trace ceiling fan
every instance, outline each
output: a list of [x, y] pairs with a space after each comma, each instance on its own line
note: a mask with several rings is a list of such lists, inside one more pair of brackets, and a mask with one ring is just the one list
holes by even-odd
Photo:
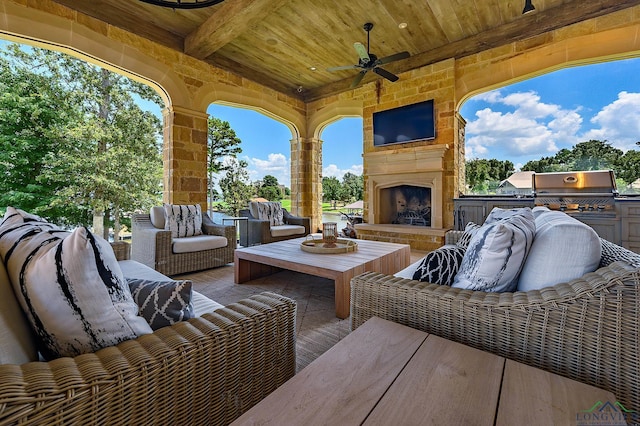
[[354, 79], [350, 87], [354, 88], [358, 86], [366, 74], [370, 70], [392, 82], [398, 81], [399, 77], [388, 71], [380, 67], [380, 65], [407, 58], [410, 56], [409, 52], [405, 51], [381, 58], [379, 58], [374, 54], [370, 53], [369, 47], [370, 43], [370, 32], [374, 25], [371, 23], [365, 23], [363, 28], [367, 33], [367, 45], [366, 50], [362, 43], [358, 42], [354, 42], [354, 47], [359, 57], [359, 62], [355, 65], [348, 65], [328, 68], [327, 71], [337, 71], [351, 69], [361, 69]]

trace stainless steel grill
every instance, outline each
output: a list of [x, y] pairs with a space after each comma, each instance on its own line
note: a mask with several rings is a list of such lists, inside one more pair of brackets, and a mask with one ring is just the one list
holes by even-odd
[[606, 211], [614, 209], [614, 197], [618, 195], [613, 171], [607, 170], [583, 171], [548, 173], [535, 173], [532, 178], [534, 201], [535, 205], [544, 205], [553, 210], [589, 212], [590, 211]]

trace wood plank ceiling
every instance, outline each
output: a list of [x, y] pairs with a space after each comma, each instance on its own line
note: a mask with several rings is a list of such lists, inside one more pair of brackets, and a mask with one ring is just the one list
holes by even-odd
[[[332, 0], [226, 0], [219, 4], [201, 9], [175, 10], [152, 5], [136, 0], [53, 0], [58, 3], [202, 60], [282, 92], [309, 101], [348, 90], [358, 69], [328, 72], [327, 67], [358, 64], [358, 56], [353, 46], [354, 41], [366, 44], [367, 37], [362, 25], [367, 22], [375, 24], [371, 34], [371, 52], [381, 57], [408, 50], [411, 57], [382, 66], [388, 71], [399, 73], [452, 57], [459, 58], [516, 40], [524, 39], [587, 19], [625, 9], [640, 4], [640, 0], [533, 0], [535, 12], [523, 15], [524, 0], [368, 0], [354, 1]], [[363, 83], [381, 77], [369, 71]], [[405, 30], [398, 27], [401, 23], [407, 23]]]

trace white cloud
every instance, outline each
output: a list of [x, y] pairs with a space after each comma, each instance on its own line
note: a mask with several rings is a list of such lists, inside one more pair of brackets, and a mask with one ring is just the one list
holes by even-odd
[[518, 92], [503, 96], [500, 91], [493, 91], [482, 95], [478, 99], [492, 104], [496, 104], [495, 108], [485, 108], [476, 112], [475, 119], [468, 122], [466, 128], [466, 158], [478, 158], [499, 157], [498, 152], [505, 158], [521, 157], [538, 158], [555, 154], [561, 148], [569, 147], [578, 142], [577, 133], [583, 120], [576, 110], [566, 110], [557, 105], [544, 103], [536, 92]]
[[635, 142], [640, 140], [640, 93], [630, 93], [623, 91], [618, 94], [618, 98], [610, 104], [603, 107], [590, 121], [590, 122], [599, 127], [588, 131], [583, 135], [583, 140], [606, 140], [610, 142], [612, 146], [619, 148], [625, 151], [631, 149], [637, 149]]
[[266, 159], [244, 157], [244, 158], [248, 163], [248, 171], [251, 181], [261, 180], [267, 175], [274, 176], [280, 184], [290, 187], [290, 163], [287, 157], [281, 153], [270, 153]]
[[334, 164], [331, 164], [323, 168], [322, 173], [322, 177], [334, 177], [338, 178], [338, 180], [342, 181], [343, 176], [348, 172], [359, 176], [363, 174], [363, 165], [353, 165], [347, 169], [342, 169], [338, 168], [338, 166]]

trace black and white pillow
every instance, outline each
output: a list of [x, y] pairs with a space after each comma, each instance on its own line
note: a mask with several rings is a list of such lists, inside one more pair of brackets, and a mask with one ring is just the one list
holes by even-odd
[[201, 208], [199, 204], [191, 205], [180, 205], [164, 204], [165, 216], [165, 230], [170, 230], [173, 238], [188, 237], [202, 234], [202, 225], [203, 221]]
[[59, 229], [54, 225], [23, 216], [14, 208], [8, 206], [5, 218], [0, 226], [0, 253], [17, 297], [30, 322], [37, 337], [40, 351], [46, 359], [87, 353], [153, 332], [144, 319], [138, 316], [138, 307], [133, 300], [128, 286], [109, 243], [83, 227], [70, 232]]
[[481, 227], [473, 236], [465, 253], [460, 269], [453, 282], [452, 287], [479, 291], [494, 292], [512, 292], [516, 290], [519, 276], [533, 241], [536, 229], [533, 215], [530, 208], [509, 209], [494, 208]]
[[271, 226], [279, 226], [284, 224], [283, 211], [280, 202], [257, 202], [258, 212], [258, 220], [269, 220]]
[[454, 245], [446, 245], [429, 253], [424, 257], [413, 275], [414, 280], [422, 281], [442, 285], [451, 285], [460, 267], [464, 255], [465, 249]]
[[462, 248], [466, 250], [469, 245], [469, 243], [477, 231], [482, 226], [472, 222], [468, 222], [462, 234], [459, 239], [456, 243], [457, 246]]
[[154, 330], [186, 320], [194, 317], [194, 310], [192, 302], [192, 283], [190, 280], [166, 281], [161, 282], [135, 278], [126, 278], [133, 297], [139, 308], [139, 315], [143, 317], [151, 327]]

